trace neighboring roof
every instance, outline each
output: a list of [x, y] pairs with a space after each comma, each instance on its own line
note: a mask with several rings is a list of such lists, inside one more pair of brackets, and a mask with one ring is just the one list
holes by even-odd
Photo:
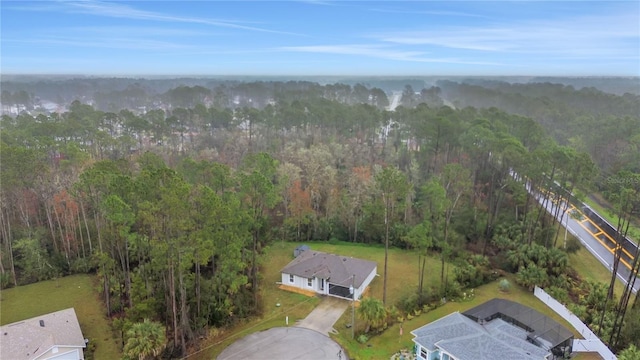
[[543, 360], [548, 353], [547, 352], [542, 356], [535, 357], [514, 346], [509, 345], [509, 344], [498, 340], [487, 334], [480, 333], [469, 336], [446, 340], [439, 341], [436, 345], [441, 349], [449, 354], [456, 359], [463, 360], [489, 360], [498, 359], [521, 360]]
[[0, 327], [0, 358], [5, 359], [19, 360], [26, 359], [34, 359], [45, 353], [54, 346], [80, 347], [84, 348], [86, 345], [73, 307], [60, 311], [51, 313], [6, 325]]
[[[376, 262], [320, 252], [318, 251], [306, 250], [281, 270], [281, 272], [307, 278], [312, 278], [314, 277], [326, 279], [331, 283], [347, 287], [352, 285], [352, 280], [355, 287], [359, 288], [365, 280], [377, 267]], [[355, 274], [355, 280], [351, 279]]]
[[530, 338], [542, 343], [549, 348], [553, 348], [574, 337], [572, 332], [554, 320], [543, 314], [527, 306], [508, 300], [495, 298], [464, 312], [464, 315], [475, 321], [482, 320], [487, 321], [499, 317], [510, 322], [514, 322], [530, 331]]
[[518, 360], [541, 360], [548, 356], [550, 352], [527, 341], [528, 332], [514, 325], [508, 323], [498, 318], [482, 325], [472, 320], [459, 312], [455, 312], [411, 332], [415, 337], [414, 342], [431, 351], [440, 349], [460, 360], [492, 360], [498, 358]]
[[434, 344], [444, 339], [448, 339], [459, 338], [480, 333], [484, 331], [480, 325], [468, 319], [458, 312], [455, 312], [410, 332], [415, 336], [414, 341], [430, 351], [436, 351]]
[[305, 245], [303, 244], [296, 247], [293, 253], [294, 253], [294, 257], [296, 257], [300, 255], [303, 252], [310, 249], [311, 248], [307, 245]]

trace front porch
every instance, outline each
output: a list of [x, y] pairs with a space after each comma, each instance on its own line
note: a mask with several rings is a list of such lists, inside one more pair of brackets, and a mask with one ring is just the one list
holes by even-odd
[[304, 295], [309, 297], [313, 297], [317, 295], [318, 295], [318, 293], [312, 290], [304, 289], [299, 288], [299, 287], [282, 284], [279, 284], [279, 289], [296, 293]]

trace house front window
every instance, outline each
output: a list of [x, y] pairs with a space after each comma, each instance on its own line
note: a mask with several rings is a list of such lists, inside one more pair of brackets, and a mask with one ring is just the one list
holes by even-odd
[[295, 275], [291, 274], [289, 276], [289, 281], [290, 283], [294, 283], [294, 276]]
[[312, 287], [313, 286], [313, 282], [312, 278], [308, 278], [307, 281], [308, 279], [307, 283], [308, 287]]
[[424, 359], [427, 359], [428, 357], [428, 353], [426, 349], [422, 347], [420, 347], [420, 357]]

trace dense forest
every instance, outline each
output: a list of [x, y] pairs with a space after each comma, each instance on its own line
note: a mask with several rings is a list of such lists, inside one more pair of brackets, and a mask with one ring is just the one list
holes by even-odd
[[[170, 353], [181, 355], [209, 328], [226, 326], [263, 311], [260, 299], [262, 248], [277, 240], [341, 240], [403, 248], [441, 259], [441, 287], [428, 290], [420, 281], [416, 285], [416, 302], [397, 305], [407, 309], [491, 280], [496, 269], [515, 273], [519, 283], [527, 287], [544, 286], [556, 297], [574, 302], [573, 312], [582, 317], [614, 350], [640, 344], [637, 334], [640, 302], [629, 293], [616, 300], [609, 284], [585, 283], [568, 266], [568, 253], [576, 250], [580, 243], [558, 244], [559, 221], [545, 212], [544, 201], [564, 202], [572, 194], [600, 191], [612, 202], [623, 224], [640, 213], [640, 96], [631, 94], [616, 95], [591, 88], [581, 89], [551, 83], [478, 85], [445, 81], [415, 90], [407, 83], [396, 93], [361, 84], [322, 84], [305, 81], [271, 82], [210, 81], [200, 85], [173, 79], [153, 92], [134, 79], [123, 88], [90, 92], [69, 102], [64, 111], [46, 111], [37, 105], [46, 96], [60, 95], [59, 106], [70, 100], [49, 83], [38, 96], [25, 90], [2, 91], [3, 109], [19, 109], [19, 114], [1, 116], [0, 280], [3, 288], [79, 272], [97, 273], [108, 314], [119, 319], [113, 324], [125, 333], [148, 318], [160, 321], [167, 329]], [[539, 191], [542, 203], [524, 188], [525, 181]], [[455, 267], [455, 279], [445, 277], [447, 266]], [[399, 97], [399, 107], [390, 107], [390, 96]], [[109, 80], [82, 80], [78, 84]]]

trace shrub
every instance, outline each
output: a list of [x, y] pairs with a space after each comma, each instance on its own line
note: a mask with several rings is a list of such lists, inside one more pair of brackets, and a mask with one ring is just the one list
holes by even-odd
[[477, 283], [481, 283], [482, 280], [477, 268], [471, 264], [467, 263], [463, 263], [454, 269], [455, 280], [457, 281], [465, 287], [470, 286], [477, 286]]
[[475, 297], [474, 289], [471, 289], [468, 291], [463, 292], [462, 301], [469, 301], [474, 299]]
[[446, 287], [445, 296], [448, 298], [453, 298], [451, 299], [459, 298], [462, 294], [462, 287], [460, 283], [456, 281], [455, 281], [448, 283]]
[[96, 268], [92, 268], [91, 264], [90, 259], [86, 258], [79, 258], [74, 260], [71, 263], [70, 269], [71, 273], [88, 273]]
[[362, 344], [366, 343], [369, 339], [367, 335], [363, 334], [362, 334], [357, 337], [357, 341]]
[[576, 316], [581, 319], [584, 319], [585, 314], [587, 313], [587, 309], [586, 306], [582, 305], [573, 304], [569, 304], [569, 310]]
[[580, 242], [575, 237], [571, 237], [567, 239], [567, 242], [565, 251], [569, 254], [573, 254], [580, 250], [581, 246], [582, 247]]
[[509, 292], [511, 288], [511, 285], [509, 281], [505, 278], [499, 282], [499, 290], [503, 292]]
[[565, 274], [560, 274], [562, 275], [550, 277], [550, 285], [554, 287], [560, 288], [565, 290], [571, 288], [571, 283], [569, 277]]
[[7, 272], [0, 274], [0, 290], [3, 289], [10, 287], [11, 283], [11, 281], [10, 274]]
[[405, 298], [401, 299], [398, 303], [398, 307], [404, 312], [408, 314], [412, 313], [414, 310], [418, 308], [419, 296], [417, 293], [412, 293], [412, 294]]
[[561, 303], [565, 304], [568, 303], [569, 297], [568, 291], [564, 289], [556, 286], [552, 286], [546, 289], [546, 291], [554, 298]]
[[89, 342], [84, 350], [84, 359], [87, 360], [94, 360], [94, 356], [97, 344], [93, 341], [89, 341]]
[[386, 311], [387, 315], [387, 322], [389, 325], [393, 325], [401, 316], [400, 312], [396, 306], [389, 306], [391, 307], [387, 307]]

